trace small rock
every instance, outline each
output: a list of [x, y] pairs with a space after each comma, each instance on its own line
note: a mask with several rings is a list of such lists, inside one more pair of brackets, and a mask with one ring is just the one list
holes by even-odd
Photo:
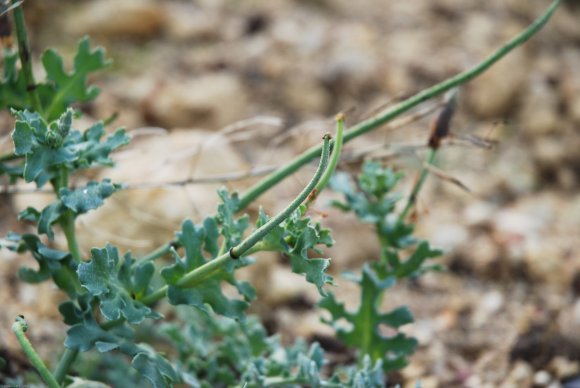
[[550, 167], [559, 168], [563, 162], [567, 152], [566, 148], [562, 146], [562, 140], [557, 138], [549, 137], [543, 137], [534, 143], [534, 153], [541, 167]]
[[151, 37], [159, 33], [165, 23], [165, 15], [164, 8], [154, 1], [150, 0], [99, 0], [85, 3], [68, 18], [65, 27], [70, 33], [77, 35], [88, 34], [92, 36], [101, 36], [111, 39], [121, 37], [143, 39]]
[[487, 293], [483, 295], [479, 301], [475, 311], [472, 317], [474, 327], [478, 328], [486, 324], [491, 317], [500, 311], [504, 304], [504, 297], [499, 291], [495, 290]]
[[149, 115], [160, 125], [168, 128], [181, 127], [193, 127], [207, 129], [219, 129], [244, 117], [246, 113], [246, 105], [247, 97], [243, 85], [237, 76], [227, 73], [214, 73], [191, 79], [170, 81], [148, 97], [145, 114]]
[[468, 88], [467, 98], [469, 105], [477, 115], [483, 118], [495, 118], [503, 116], [511, 112], [518, 102], [522, 89], [526, 82], [527, 72], [526, 70], [530, 62], [525, 50], [521, 49], [512, 52], [505, 58], [500, 61], [474, 81]]
[[220, 39], [223, 21], [220, 21], [220, 15], [208, 9], [195, 7], [194, 3], [186, 2], [167, 2], [167, 33], [169, 38], [180, 41], [216, 41]]
[[467, 205], [463, 213], [463, 219], [468, 226], [483, 226], [489, 224], [492, 220], [495, 208], [489, 202], [479, 201], [473, 201]]
[[290, 110], [294, 111], [300, 115], [310, 115], [322, 112], [326, 112], [330, 105], [330, 94], [324, 89], [320, 83], [308, 76], [302, 76], [289, 79], [282, 88], [284, 100]]
[[520, 120], [523, 130], [530, 135], [541, 135], [555, 132], [563, 126], [560, 119], [561, 114], [558, 111], [558, 105], [559, 101], [556, 93], [540, 75], [536, 75], [530, 84], [528, 90], [523, 99], [523, 105], [520, 111]]
[[563, 357], [557, 356], [552, 360], [550, 364], [550, 368], [558, 379], [564, 379], [576, 375], [580, 372], [580, 362], [576, 360], [570, 360]]
[[533, 381], [535, 385], [546, 386], [551, 382], [552, 378], [552, 377], [547, 371], [541, 370], [534, 374]]
[[468, 229], [457, 223], [447, 224], [441, 223], [433, 233], [431, 234], [430, 239], [431, 244], [445, 251], [451, 250], [466, 242], [469, 237]]
[[523, 361], [517, 360], [513, 368], [507, 377], [500, 386], [501, 388], [522, 387], [527, 387], [532, 385], [533, 375], [533, 370], [529, 364]]

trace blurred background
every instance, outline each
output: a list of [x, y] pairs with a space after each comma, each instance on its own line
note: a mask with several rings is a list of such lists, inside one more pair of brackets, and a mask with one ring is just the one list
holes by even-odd
[[[103, 90], [95, 102], [79, 107], [84, 113], [77, 126], [116, 115], [113, 126], [124, 126], [134, 135], [134, 142], [116, 155], [118, 168], [99, 173], [131, 187], [115, 196], [103, 209], [79, 219], [81, 247], [85, 252], [108, 241], [138, 254], [147, 252], [170, 239], [184, 217], [196, 219], [212, 213], [218, 200], [214, 190], [221, 185], [242, 192], [263, 174], [319, 142], [323, 133], [334, 130], [333, 115], [343, 111], [349, 126], [373, 115], [385, 107], [472, 66], [531, 23], [550, 4], [546, 1], [496, 0], [481, 2], [450, 0], [310, 0], [233, 1], [223, 0], [90, 0], [26, 0], [25, 10], [34, 57], [38, 58], [44, 48], [53, 46], [66, 57], [70, 66], [77, 40], [87, 34], [94, 44], [102, 45], [114, 62], [110, 69], [91, 80]], [[452, 126], [453, 138], [442, 147], [436, 164], [447, 176], [460, 181], [469, 192], [433, 175], [428, 179], [414, 215], [419, 236], [444, 249], [445, 273], [431, 274], [412, 284], [400, 284], [386, 296], [385, 308], [408, 303], [417, 321], [405, 330], [417, 337], [421, 344], [410, 366], [391, 378], [411, 388], [419, 378], [425, 387], [577, 387], [580, 369], [580, 63], [580, 7], [576, 1], [566, 1], [543, 30], [480, 77], [460, 89], [458, 110]], [[281, 332], [284, 338], [331, 338], [332, 332], [321, 323], [314, 305], [319, 297], [315, 289], [291, 273], [283, 259], [265, 257], [245, 273], [256, 285], [260, 297], [253, 307], [272, 331]], [[342, 169], [355, 172], [363, 158], [376, 158], [407, 174], [399, 192], [407, 195], [424, 157], [429, 125], [440, 99], [426, 103], [400, 119], [397, 125], [385, 126], [346, 145]], [[37, 317], [30, 335], [47, 357], [62, 344], [65, 328], [53, 306], [62, 296], [47, 283], [41, 287], [19, 283], [15, 275], [20, 266], [34, 261], [2, 251], [0, 263], [0, 299], [5, 303], [0, 319], [3, 334], [16, 314]], [[379, 254], [372, 230], [328, 207], [329, 193], [317, 201], [314, 217], [333, 229], [336, 244], [329, 252], [333, 274], [359, 267]], [[44, 193], [1, 195], [0, 232], [21, 231], [26, 227], [15, 222], [17, 212], [29, 205], [41, 206], [52, 199]], [[284, 206], [307, 182], [315, 167], [311, 164], [259, 199], [250, 212], [262, 205], [271, 213]], [[2, 152], [10, 149], [11, 118], [3, 111], [0, 126]], [[355, 288], [339, 278], [338, 298], [356, 303]], [[17, 347], [10, 335], [0, 338], [0, 355], [9, 359]], [[199, 178], [230, 178], [248, 175], [253, 177], [220, 183], [194, 184]], [[37, 59], [37, 75], [43, 71]]]

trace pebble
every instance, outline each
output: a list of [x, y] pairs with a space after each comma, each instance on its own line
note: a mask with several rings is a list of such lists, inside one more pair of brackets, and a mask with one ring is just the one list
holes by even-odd
[[167, 128], [184, 127], [193, 127], [205, 129], [219, 129], [240, 119], [244, 118], [247, 114], [247, 96], [243, 85], [237, 75], [219, 72], [205, 75], [199, 77], [183, 79], [174, 79], [164, 84], [150, 95], [145, 108], [147, 112], [159, 125]]
[[546, 386], [551, 382], [552, 378], [552, 376], [546, 371], [542, 370], [535, 372], [533, 379], [534, 384], [542, 386]]
[[65, 20], [65, 28], [70, 33], [78, 35], [87, 35], [104, 37], [109, 39], [122, 38], [145, 39], [157, 35], [161, 30], [166, 22], [164, 9], [158, 2], [150, 0], [99, 0], [85, 3]]
[[528, 85], [528, 90], [524, 95], [521, 108], [519, 112], [520, 119], [519, 121], [524, 131], [532, 136], [544, 135], [556, 132], [562, 128], [562, 124], [560, 119], [561, 115], [558, 110], [559, 99], [555, 90], [547, 84], [545, 78], [540, 74], [531, 75], [531, 81]]
[[467, 88], [467, 99], [469, 106], [475, 114], [482, 118], [496, 118], [504, 116], [512, 112], [518, 103], [528, 76], [527, 68], [529, 67], [530, 60], [524, 49], [515, 50], [508, 56], [500, 61], [474, 81]]

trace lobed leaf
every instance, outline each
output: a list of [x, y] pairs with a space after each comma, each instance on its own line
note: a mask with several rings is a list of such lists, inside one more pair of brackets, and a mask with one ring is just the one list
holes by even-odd
[[159, 318], [160, 315], [141, 302], [134, 299], [135, 295], [142, 295], [147, 292], [149, 284], [154, 272], [153, 264], [149, 262], [136, 264], [129, 253], [126, 254], [122, 263], [120, 263], [118, 249], [108, 244], [104, 249], [91, 249], [91, 260], [78, 266], [77, 273], [82, 286], [86, 288], [90, 294], [98, 299], [101, 312], [106, 319], [111, 321], [124, 317], [130, 323], [135, 324], [140, 323], [146, 318]]
[[[89, 39], [85, 37], [79, 41], [72, 68], [70, 71], [65, 70], [64, 62], [61, 56], [53, 48], [44, 52], [41, 59], [46, 75], [46, 81], [35, 84], [43, 109], [46, 113], [46, 118], [51, 121], [57, 118], [75, 103], [91, 101], [99, 95], [99, 89], [94, 86], [87, 85], [87, 80], [90, 74], [103, 69], [110, 65], [111, 61], [105, 58], [103, 48], [91, 49]], [[31, 109], [33, 105], [28, 92], [26, 80], [18, 64], [19, 57], [17, 51], [7, 51], [4, 55], [4, 73], [0, 83], [0, 108]]]
[[[336, 300], [333, 294], [319, 302], [319, 306], [329, 311], [332, 319], [324, 321], [334, 326], [337, 331], [337, 336], [348, 346], [356, 347], [362, 354], [370, 356], [373, 361], [382, 360], [384, 370], [398, 369], [406, 365], [406, 358], [413, 353], [417, 345], [417, 341], [400, 333], [393, 336], [386, 336], [380, 333], [380, 326], [385, 325], [396, 330], [400, 327], [413, 321], [412, 315], [407, 307], [401, 307], [388, 313], [382, 313], [379, 309], [379, 304], [385, 290], [393, 286], [396, 282], [394, 275], [383, 278], [368, 264], [363, 267], [362, 276], [356, 280], [361, 288], [360, 304], [358, 310], [351, 312], [347, 311], [344, 305]], [[344, 319], [351, 324], [352, 328], [345, 328], [337, 324], [340, 319]]]
[[[318, 223], [313, 225], [310, 219], [302, 216], [302, 209], [297, 209], [292, 215], [269, 233], [261, 242], [262, 250], [278, 251], [287, 254], [290, 258], [291, 267], [293, 272], [305, 276], [307, 281], [315, 285], [322, 296], [326, 296], [326, 292], [323, 287], [328, 284], [334, 284], [333, 278], [325, 272], [330, 264], [330, 259], [314, 257], [310, 257], [311, 252], [321, 255], [320, 245], [331, 246], [334, 242], [328, 229], [324, 229]], [[257, 229], [268, 221], [268, 218], [261, 208], [256, 225]]]
[[118, 184], [114, 184], [108, 179], [104, 179], [103, 181], [97, 182], [91, 181], [84, 187], [73, 190], [72, 191], [66, 188], [62, 188], [60, 191], [60, 197], [63, 205], [78, 215], [86, 213], [91, 210], [98, 208], [104, 204], [104, 199], [110, 196], [115, 192], [119, 190], [122, 186]]
[[[199, 267], [218, 255], [218, 246], [217, 241], [219, 236], [218, 225], [215, 219], [210, 217], [205, 219], [203, 225], [194, 225], [192, 221], [188, 220], [183, 223], [181, 231], [177, 235], [178, 240], [185, 250], [185, 257], [182, 259], [175, 253], [175, 264], [164, 268], [161, 274], [169, 286], [167, 295], [170, 302], [175, 305], [189, 305], [208, 313], [212, 310], [228, 317], [242, 320], [249, 301], [254, 297], [254, 290], [248, 283], [236, 281], [232, 273], [235, 268], [248, 264], [247, 260], [240, 259], [235, 261], [229, 271], [219, 271], [198, 286], [181, 287], [176, 284], [187, 273]], [[227, 282], [233, 285], [244, 298], [244, 300], [230, 299], [223, 294], [222, 287], [222, 282]], [[231, 228], [221, 234], [232, 237]], [[204, 252], [208, 254], [209, 258], [204, 257]], [[230, 227], [233, 222], [229, 222]]]
[[220, 188], [218, 191], [218, 195], [222, 202], [218, 207], [215, 219], [221, 227], [221, 234], [226, 238], [226, 244], [228, 248], [235, 246], [241, 242], [245, 231], [249, 225], [249, 219], [247, 215], [245, 215], [236, 219], [235, 215], [239, 206], [239, 199], [238, 194], [234, 192], [231, 196], [225, 188]]
[[[147, 380], [155, 387], [167, 387], [179, 381], [179, 377], [170, 362], [152, 349], [147, 345], [133, 343], [133, 332], [125, 324], [107, 331], [100, 327], [96, 322], [92, 313], [92, 308], [79, 313], [79, 309], [73, 306], [72, 310], [76, 309], [75, 319], [82, 321], [74, 324], [67, 332], [67, 337], [65, 341], [65, 346], [70, 349], [75, 349], [81, 351], [87, 351], [93, 348], [102, 353], [117, 350], [131, 357], [132, 359], [131, 365]], [[68, 305], [60, 310], [69, 315], [72, 308]], [[80, 314], [82, 319], [77, 318]]]
[[15, 127], [12, 134], [16, 155], [25, 156], [25, 161], [22, 176], [28, 183], [34, 181], [39, 188], [57, 176], [63, 166], [72, 171], [95, 166], [109, 166], [113, 164], [109, 154], [130, 141], [122, 128], [104, 138], [105, 133], [103, 123], [96, 123], [82, 133], [72, 129], [72, 121], [73, 111], [69, 108], [58, 119], [47, 124], [37, 112], [32, 113], [26, 110], [22, 111], [14, 111], [16, 118]]
[[104, 58], [104, 52], [102, 48], [91, 50], [90, 45], [90, 41], [88, 37], [84, 37], [79, 42], [72, 69], [68, 73], [64, 68], [63, 58], [55, 50], [51, 49], [44, 52], [41, 59], [44, 68], [46, 72], [47, 82], [46, 86], [40, 91], [43, 101], [49, 102], [47, 110], [48, 119], [51, 120], [59, 116], [67, 107], [76, 102], [86, 102], [96, 98], [99, 93], [99, 89], [94, 86], [87, 86], [86, 83], [89, 74], [106, 68], [112, 62]]

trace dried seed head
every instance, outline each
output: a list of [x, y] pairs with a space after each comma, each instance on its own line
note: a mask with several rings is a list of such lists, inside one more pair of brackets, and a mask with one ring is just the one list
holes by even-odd
[[456, 110], [457, 100], [457, 89], [454, 89], [449, 95], [443, 108], [440, 112], [434, 119], [431, 125], [431, 131], [428, 144], [430, 148], [435, 149], [439, 148], [441, 141], [448, 136], [449, 136], [450, 132], [451, 121]]

